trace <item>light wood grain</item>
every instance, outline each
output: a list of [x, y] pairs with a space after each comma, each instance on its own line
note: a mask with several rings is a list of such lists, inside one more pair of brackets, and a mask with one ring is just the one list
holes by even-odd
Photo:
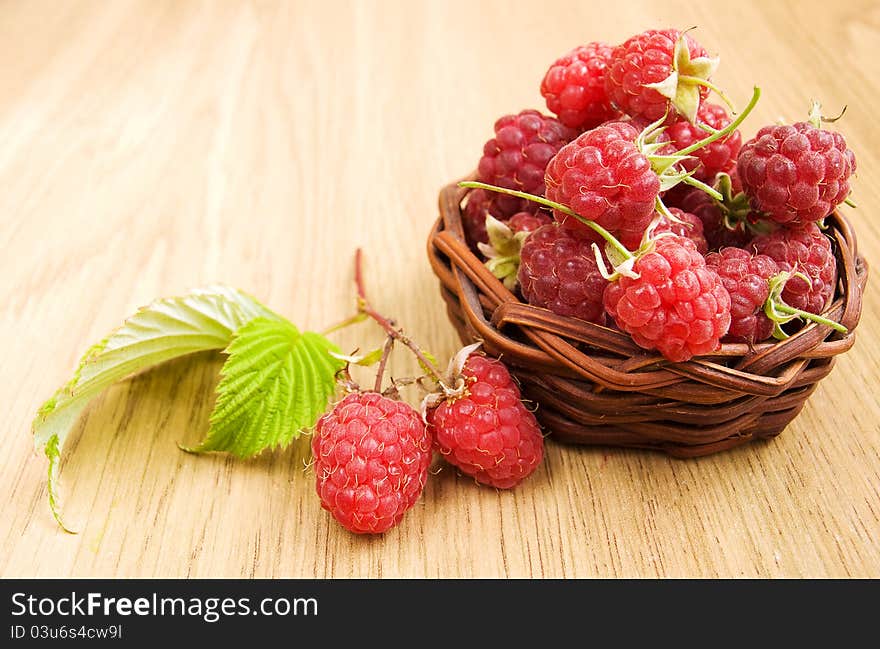
[[[652, 25], [699, 25], [699, 39], [724, 56], [717, 80], [741, 103], [757, 83], [765, 93], [746, 131], [778, 117], [800, 118], [815, 95], [834, 113], [849, 104], [841, 126], [858, 156], [857, 210], [851, 212], [865, 256], [880, 264], [878, 100], [880, 96], [880, 5], [873, 1], [817, 2], [448, 2], [44, 2], [0, 2], [0, 331], [4, 417], [0, 426], [0, 575], [15, 576], [259, 577], [524, 576], [880, 576], [880, 358], [877, 280], [869, 284], [858, 342], [822, 384], [798, 419], [775, 441], [699, 460], [680, 461], [649, 453], [548, 445], [546, 465], [533, 478], [512, 493], [497, 493], [442, 469], [402, 525], [382, 538], [353, 537], [328, 519], [315, 497], [306, 444], [248, 462], [183, 454], [174, 442], [195, 442], [206, 428], [220, 357], [209, 353], [181, 360], [111, 388], [90, 408], [73, 434], [63, 474], [68, 519], [82, 531], [74, 537], [57, 529], [46, 508], [45, 460], [33, 454], [29, 423], [37, 405], [68, 377], [79, 355], [142, 303], [221, 281], [248, 290], [304, 328], [321, 328], [352, 311], [351, 253], [358, 244], [367, 249], [369, 284], [376, 306], [405, 322], [410, 333], [443, 356], [457, 346], [423, 250], [440, 186], [472, 169], [497, 115], [539, 105], [538, 84], [546, 65], [569, 47], [595, 38], [615, 42]], [[381, 335], [366, 325], [337, 337], [345, 349], [378, 344]], [[391, 365], [396, 376], [414, 373], [414, 364], [402, 354]]]

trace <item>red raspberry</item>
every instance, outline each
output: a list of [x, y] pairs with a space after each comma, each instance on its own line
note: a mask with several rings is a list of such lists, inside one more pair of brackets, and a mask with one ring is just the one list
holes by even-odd
[[520, 212], [513, 215], [507, 223], [508, 227], [515, 233], [520, 232], [533, 232], [544, 225], [551, 223], [552, 219], [546, 212], [541, 211], [536, 214], [532, 214], [527, 212]]
[[[507, 115], [497, 120], [494, 127], [495, 137], [486, 142], [483, 155], [478, 165], [478, 179], [482, 182], [539, 196], [544, 196], [544, 173], [548, 163], [560, 149], [574, 137], [575, 132], [554, 118], [545, 116], [534, 110], [526, 110], [516, 115]], [[518, 211], [535, 211], [523, 208], [529, 201], [506, 195], [500, 195], [494, 200], [499, 213], [491, 212], [496, 219], [506, 220]]]
[[817, 128], [810, 123], [801, 122], [790, 126], [766, 126], [759, 130], [755, 138], [743, 145], [737, 160], [738, 173], [753, 209], [764, 213], [775, 221], [784, 224], [793, 224], [819, 221], [829, 215], [850, 193], [849, 179], [856, 169], [856, 162], [853, 152], [848, 148], [842, 135]]
[[815, 223], [809, 223], [797, 228], [782, 228], [770, 234], [755, 237], [750, 245], [759, 253], [766, 255], [775, 260], [781, 270], [800, 272], [811, 278], [811, 282], [806, 282], [801, 278], [794, 276], [787, 282], [781, 296], [784, 302], [793, 307], [816, 314], [821, 314], [834, 294], [837, 278], [837, 265], [830, 241], [821, 231]]
[[543, 437], [535, 417], [522, 403], [519, 389], [502, 362], [477, 354], [471, 354], [463, 366], [462, 375], [466, 383], [466, 391], [463, 396], [446, 400], [427, 412], [428, 427], [434, 436], [434, 445], [448, 462], [479, 482], [501, 489], [511, 488], [533, 473], [543, 459]]
[[700, 254], [706, 255], [708, 247], [703, 228], [703, 223], [696, 215], [684, 211], [675, 207], [666, 208], [677, 218], [684, 223], [676, 223], [667, 219], [662, 220], [654, 230], [654, 234], [658, 234], [668, 232], [690, 239], [695, 245]]
[[634, 269], [639, 275], [638, 279], [623, 277], [607, 286], [604, 295], [604, 305], [620, 328], [631, 335], [636, 344], [647, 349], [655, 349], [672, 362], [684, 362], [696, 355], [711, 353], [719, 348], [721, 338], [727, 333], [731, 319], [730, 311], [731, 299], [718, 274], [709, 268], [692, 241], [683, 237], [672, 235], [656, 240], [654, 250], [636, 261]]
[[580, 130], [591, 129], [619, 113], [611, 107], [605, 89], [604, 80], [607, 64], [612, 51], [611, 46], [600, 42], [592, 42], [585, 46], [577, 47], [553, 63], [548, 70], [541, 84], [541, 94], [545, 98], [548, 109], [558, 116], [559, 120], [567, 126]]
[[[664, 30], [650, 30], [632, 37], [613, 50], [605, 78], [605, 88], [612, 105], [632, 116], [643, 116], [651, 123], [668, 114], [676, 113], [670, 100], [648, 85], [665, 81], [673, 73], [673, 59], [676, 41], [682, 36], [680, 30], [668, 29]], [[708, 56], [706, 50], [689, 36], [684, 36], [691, 59]], [[699, 90], [700, 99], [707, 97], [709, 89], [702, 85]]]
[[[741, 133], [736, 129], [725, 137], [697, 150], [691, 154], [694, 158], [687, 158], [682, 163], [682, 167], [688, 171], [694, 170], [694, 177], [705, 182], [711, 182], [719, 172], [730, 172], [736, 164], [736, 159], [742, 145]], [[684, 119], [679, 119], [667, 128], [666, 132], [674, 144], [676, 150], [684, 149], [709, 136], [706, 131]], [[707, 102], [701, 102], [697, 115], [697, 120], [717, 130], [725, 128], [731, 121], [723, 107]]]
[[[562, 148], [547, 167], [545, 178], [547, 198], [560, 203], [587, 219], [593, 220], [616, 236], [626, 247], [637, 247], [647, 226], [651, 221], [660, 187], [660, 182], [649, 161], [636, 147], [637, 130], [629, 123], [613, 122], [586, 132]], [[568, 227], [586, 231], [588, 226], [559, 212], [554, 212], [555, 218]]]
[[684, 211], [695, 215], [702, 223], [704, 236], [709, 250], [717, 250], [728, 246], [743, 247], [751, 240], [752, 236], [742, 224], [733, 230], [725, 227], [722, 213], [718, 203], [701, 189], [683, 184], [674, 187], [663, 196], [663, 202], [669, 206], [674, 206]]
[[605, 318], [602, 297], [607, 282], [599, 272], [591, 245], [598, 237], [586, 236], [554, 223], [543, 226], [531, 234], [524, 242], [520, 255], [521, 261], [518, 273], [518, 279], [522, 293], [529, 304], [548, 309], [560, 315], [575, 317], [604, 325]]
[[322, 504], [344, 528], [356, 533], [382, 533], [397, 525], [407, 510], [413, 506], [423, 491], [431, 458], [431, 439], [418, 412], [408, 405], [372, 392], [349, 394], [318, 420], [312, 441], [312, 450], [317, 481], [315, 485]]
[[773, 323], [765, 314], [763, 310], [770, 292], [769, 279], [779, 274], [779, 267], [772, 258], [760, 254], [754, 255], [743, 249], [729, 247], [717, 252], [710, 253], [706, 258], [706, 265], [718, 273], [731, 298], [731, 325], [723, 341], [756, 343], [769, 338], [773, 329]]

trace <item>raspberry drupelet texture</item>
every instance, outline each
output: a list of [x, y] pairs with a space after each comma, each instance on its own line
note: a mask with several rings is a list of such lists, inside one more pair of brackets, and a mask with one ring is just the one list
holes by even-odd
[[318, 420], [312, 440], [312, 449], [317, 490], [322, 506], [345, 528], [356, 533], [382, 533], [395, 526], [419, 498], [426, 482], [428, 467], [431, 461], [431, 440], [420, 414], [409, 405], [372, 392], [349, 394]]
[[[596, 222], [614, 235], [628, 248], [637, 247], [646, 228], [651, 221], [660, 187], [660, 181], [646, 156], [639, 152], [634, 143], [639, 133], [632, 125], [618, 121], [598, 127], [583, 134], [560, 150], [547, 167], [545, 181], [547, 198], [564, 205], [583, 217]], [[566, 226], [583, 231], [590, 230], [584, 223], [555, 210], [554, 217]]]
[[708, 248], [706, 239], [704, 235], [703, 223], [696, 215], [684, 211], [675, 207], [668, 207], [669, 212], [682, 222], [678, 223], [665, 219], [658, 224], [654, 230], [654, 235], [669, 232], [690, 239], [695, 245], [700, 254], [706, 255]]
[[718, 250], [726, 246], [743, 247], [751, 240], [752, 236], [743, 224], [738, 225], [735, 229], [730, 229], [725, 226], [721, 209], [715, 200], [701, 189], [680, 183], [664, 194], [663, 201], [670, 209], [674, 206], [685, 212], [695, 215], [702, 223], [703, 227], [702, 232], [709, 250]]
[[604, 295], [604, 304], [620, 328], [631, 335], [636, 344], [647, 349], [655, 349], [672, 362], [685, 362], [694, 356], [714, 352], [719, 348], [721, 338], [727, 333], [730, 323], [730, 296], [717, 273], [706, 267], [706, 262], [690, 239], [672, 235], [655, 240], [655, 249], [635, 261], [634, 270], [640, 276], [636, 279], [624, 277], [607, 285]]
[[[742, 139], [739, 131], [735, 130], [727, 136], [693, 152], [691, 158], [686, 158], [681, 164], [686, 171], [694, 171], [694, 177], [705, 182], [711, 182], [719, 172], [730, 172], [736, 165], [737, 157], [742, 145]], [[708, 133], [697, 125], [692, 124], [685, 119], [678, 119], [666, 129], [666, 133], [674, 144], [676, 150], [684, 149], [707, 137]], [[725, 128], [731, 121], [724, 107], [708, 102], [701, 102], [697, 115], [698, 122], [717, 130]]]
[[[469, 192], [467, 202], [462, 212], [462, 223], [467, 243], [476, 251], [479, 243], [488, 243], [489, 239], [486, 227], [486, 216], [493, 213], [495, 204], [493, 197], [505, 197], [505, 195], [480, 189], [474, 189]], [[550, 212], [530, 202], [526, 207], [528, 211], [515, 212], [508, 220], [504, 221], [515, 232], [526, 231], [530, 232], [547, 223], [553, 221]]]
[[448, 462], [479, 482], [501, 489], [514, 487], [534, 472], [543, 459], [543, 437], [535, 417], [522, 403], [519, 388], [502, 362], [477, 354], [471, 354], [464, 365], [462, 375], [466, 383], [466, 391], [463, 396], [446, 400], [427, 412], [427, 418], [436, 448]]
[[[544, 196], [544, 173], [548, 163], [564, 145], [573, 139], [576, 133], [554, 118], [546, 116], [534, 110], [525, 110], [518, 114], [501, 117], [494, 123], [495, 137], [486, 142], [478, 168], [478, 179], [483, 182], [540, 196]], [[524, 208], [529, 202], [515, 197], [501, 195], [494, 199], [498, 213], [491, 213], [496, 219], [506, 220], [518, 211], [535, 211]]]
[[597, 238], [593, 236], [562, 227], [555, 223], [542, 226], [531, 234], [524, 243], [521, 251], [518, 279], [522, 293], [529, 304], [548, 309], [560, 315], [575, 317], [599, 324], [604, 324], [605, 320], [602, 298], [607, 282], [599, 271], [591, 245]]
[[816, 314], [821, 314], [833, 296], [837, 281], [837, 264], [830, 241], [814, 222], [795, 228], [782, 228], [772, 233], [755, 237], [750, 246], [758, 253], [766, 255], [775, 260], [781, 270], [802, 273], [811, 279], [810, 283], [797, 276], [791, 277], [786, 284], [781, 297], [790, 306]]
[[743, 145], [737, 160], [738, 174], [752, 207], [780, 224], [795, 224], [819, 221], [829, 215], [850, 193], [849, 179], [856, 169], [855, 157], [841, 134], [820, 129], [807, 122], [801, 122], [793, 125], [766, 126], [759, 130], [755, 138]]
[[533, 232], [544, 225], [551, 223], [552, 219], [549, 214], [542, 210], [535, 214], [527, 212], [520, 212], [513, 215], [507, 223], [508, 227], [515, 233], [520, 232]]
[[611, 107], [604, 85], [604, 77], [613, 47], [601, 42], [593, 42], [583, 46], [577, 47], [553, 63], [548, 70], [541, 84], [541, 94], [545, 98], [548, 109], [558, 116], [559, 120], [567, 126], [580, 130], [590, 129], [616, 116], [619, 112]]
[[[673, 29], [660, 30], [649, 30], [632, 37], [612, 51], [605, 77], [605, 88], [612, 105], [630, 116], [642, 116], [652, 123], [667, 114], [674, 115], [676, 111], [668, 98], [649, 85], [667, 80], [673, 72], [673, 61], [676, 41], [681, 37], [681, 31]], [[689, 35], [684, 36], [691, 59], [708, 56], [706, 50]], [[710, 90], [704, 86], [699, 89], [700, 98], [705, 98]]]
[[763, 309], [770, 292], [769, 280], [780, 272], [778, 265], [771, 257], [759, 254], [754, 255], [743, 249], [729, 247], [717, 252], [710, 253], [706, 258], [707, 267], [716, 270], [731, 297], [731, 322], [728, 334], [722, 339], [726, 342], [740, 342], [755, 343], [765, 340], [771, 336], [774, 324], [766, 315]]

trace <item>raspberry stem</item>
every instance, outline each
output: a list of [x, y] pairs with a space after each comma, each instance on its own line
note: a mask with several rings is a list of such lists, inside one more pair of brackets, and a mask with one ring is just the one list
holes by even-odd
[[740, 125], [754, 108], [758, 101], [761, 95], [761, 91], [759, 87], [755, 86], [753, 92], [752, 98], [742, 112], [724, 128], [716, 131], [705, 138], [696, 142], [689, 146], [676, 152], [674, 155], [685, 156], [714, 142], [728, 135]]
[[[363, 314], [367, 317], [373, 319], [388, 335], [390, 340], [399, 342], [411, 350], [429, 375], [440, 384], [444, 385], [440, 372], [433, 363], [411, 339], [404, 334], [402, 330], [397, 328], [393, 321], [383, 316], [376, 311], [369, 302], [366, 297], [362, 268], [363, 251], [358, 247], [355, 256], [355, 279], [357, 295], [358, 314]], [[377, 377], [377, 383], [381, 384], [381, 371], [384, 371], [384, 363], [380, 368], [380, 373]]]
[[769, 279], [770, 292], [764, 306], [764, 311], [767, 317], [774, 322], [773, 337], [781, 340], [789, 337], [782, 329], [781, 325], [786, 323], [797, 317], [830, 327], [838, 332], [847, 333], [848, 329], [841, 324], [819, 315], [790, 306], [782, 300], [781, 294], [787, 282], [793, 277], [798, 277], [809, 283], [810, 279], [803, 273], [783, 271]]
[[476, 181], [463, 181], [457, 185], [462, 188], [483, 189], [522, 198], [561, 212], [576, 219], [596, 232], [617, 251], [624, 260], [632, 259], [634, 255], [608, 231], [597, 223], [582, 216], [560, 203], [538, 196], [515, 190], [499, 187]]

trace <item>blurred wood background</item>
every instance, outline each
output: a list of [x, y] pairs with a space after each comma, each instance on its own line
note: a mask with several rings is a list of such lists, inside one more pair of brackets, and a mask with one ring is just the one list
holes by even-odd
[[[836, 2], [521, 2], [492, 1], [80, 2], [37, 0], [0, 3], [0, 317], [3, 421], [0, 425], [0, 575], [5, 577], [112, 576], [143, 577], [851, 576], [880, 577], [880, 442], [878, 281], [870, 281], [858, 341], [778, 440], [699, 460], [683, 461], [643, 452], [548, 445], [547, 461], [537, 475], [512, 493], [497, 493], [445, 469], [431, 479], [423, 498], [398, 528], [381, 538], [352, 537], [319, 509], [305, 443], [252, 461], [184, 454], [175, 442], [194, 442], [205, 432], [221, 356], [205, 354], [175, 362], [110, 389], [90, 408], [72, 435], [62, 476], [68, 520], [82, 532], [71, 536], [57, 528], [46, 507], [46, 460], [33, 453], [29, 426], [34, 411], [71, 373], [80, 354], [140, 305], [208, 283], [223, 282], [245, 289], [304, 328], [319, 329], [352, 312], [351, 253], [364, 245], [372, 300], [439, 355], [451, 354], [457, 343], [423, 251], [441, 185], [472, 170], [497, 116], [543, 105], [537, 88], [548, 63], [578, 43], [599, 39], [616, 42], [651, 26], [700, 26], [694, 35], [723, 59], [716, 80], [741, 104], [757, 83], [765, 96], [744, 129], [748, 136], [763, 122], [804, 117], [811, 97], [821, 98], [829, 114], [849, 106], [839, 125], [858, 156], [857, 209], [849, 212], [868, 260], [880, 264], [878, 101], [880, 97], [880, 5], [875, 0]], [[378, 344], [381, 334], [365, 325], [336, 337], [344, 349]], [[391, 367], [397, 376], [415, 372], [414, 364], [401, 352]]]

